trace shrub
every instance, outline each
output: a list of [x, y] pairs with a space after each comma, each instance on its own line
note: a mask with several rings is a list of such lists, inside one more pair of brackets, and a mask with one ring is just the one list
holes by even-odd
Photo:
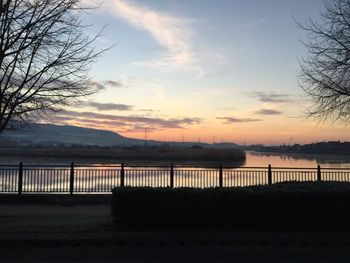
[[198, 230], [267, 231], [350, 231], [350, 183], [319, 183], [309, 182], [307, 183], [285, 183], [268, 186], [257, 186], [241, 188], [215, 188], [205, 189], [183, 188], [117, 188], [113, 189], [112, 208], [112, 215], [116, 226], [120, 228], [150, 230]]

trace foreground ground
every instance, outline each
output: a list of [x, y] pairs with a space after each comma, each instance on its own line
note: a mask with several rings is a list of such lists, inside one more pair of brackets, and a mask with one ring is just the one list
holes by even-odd
[[322, 263], [327, 262], [349, 262], [349, 257], [350, 253], [342, 249], [334, 248], [330, 248], [326, 250], [322, 248], [283, 248], [283, 249], [272, 247], [265, 248], [257, 247], [246, 247], [242, 248], [228, 247], [161, 247], [157, 246], [129, 247], [117, 247], [109, 246], [50, 247], [45, 248], [20, 247], [1, 249], [1, 262], [121, 262], [125, 263], [134, 262], [153, 262], [157, 263], [166, 262], [199, 262], [203, 263], [210, 262], [240, 262], [244, 263], [253, 262], [267, 262], [271, 263], [292, 262], [318, 262]]
[[350, 235], [346, 233], [252, 233], [202, 232], [174, 232], [170, 233], [158, 232], [121, 232], [114, 229], [112, 223], [110, 215], [110, 207], [109, 203], [91, 204], [16, 204], [2, 203], [0, 207], [0, 246], [1, 262], [202, 262], [344, 262], [348, 262], [350, 255]]
[[[323, 233], [309, 232], [300, 233], [292, 232], [227, 232], [223, 231], [171, 232], [143, 232], [118, 230], [113, 225], [111, 215], [110, 195], [14, 195], [0, 195], [0, 262], [202, 262], [302, 262], [349, 262], [350, 254], [350, 232]], [[294, 185], [285, 185], [288, 189]], [[314, 186], [320, 187], [321, 183]]]

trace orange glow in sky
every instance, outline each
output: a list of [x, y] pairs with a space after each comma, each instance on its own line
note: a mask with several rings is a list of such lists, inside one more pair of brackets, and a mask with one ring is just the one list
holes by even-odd
[[302, 21], [309, 17], [317, 19], [323, 7], [323, 0], [293, 1], [263, 1], [259, 0], [247, 1], [242, 0], [232, 1], [189, 1], [185, 0], [171, 1], [108, 0], [103, 3], [102, 10], [88, 17], [88, 21], [97, 26], [88, 29], [95, 32], [100, 29], [100, 25], [108, 24], [104, 33], [103, 39], [99, 40], [97, 48], [104, 48], [117, 43], [113, 48], [103, 55], [91, 70], [91, 76], [98, 85], [104, 86], [103, 91], [71, 106], [57, 116], [56, 123], [67, 124], [114, 131], [124, 136], [143, 139], [169, 141], [235, 142], [241, 144], [273, 144], [306, 143], [333, 140], [350, 141], [350, 127], [343, 123], [320, 122], [310, 119], [305, 119], [305, 111], [310, 104], [305, 98], [298, 81], [299, 61], [308, 54], [300, 40], [306, 36], [293, 20]]

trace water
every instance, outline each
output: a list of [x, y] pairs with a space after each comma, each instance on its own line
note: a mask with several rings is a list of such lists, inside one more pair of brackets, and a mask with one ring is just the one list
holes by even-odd
[[307, 167], [313, 168], [319, 165], [324, 168], [350, 168], [350, 156], [335, 155], [305, 154], [290, 154], [268, 153], [250, 152], [246, 152], [246, 161], [243, 167], [252, 167], [259, 166], [264, 167], [270, 164], [274, 167], [304, 168]]
[[[270, 153], [246, 152], [246, 161], [240, 167], [267, 167], [269, 163], [274, 167], [305, 168], [305, 167], [314, 168], [319, 164], [324, 168], [350, 168], [350, 155], [346, 156], [338, 155], [300, 154], [288, 154]], [[0, 164], [17, 164], [21, 161], [25, 164], [47, 164], [68, 165], [73, 161], [80, 164], [88, 164], [97, 165], [101, 164], [106, 165], [121, 165], [120, 161], [116, 161], [112, 159], [75, 159], [73, 160], [69, 158], [65, 159], [45, 158], [19, 157], [8, 157], [0, 156]], [[131, 164], [143, 166], [141, 165], [144, 164], [150, 165], [150, 163], [145, 161], [132, 161]], [[154, 162], [153, 165], [169, 165], [170, 161], [168, 162]], [[205, 165], [218, 166], [218, 163], [208, 163]], [[224, 163], [224, 165], [237, 166], [233, 163]], [[191, 164], [201, 165], [201, 163], [188, 162]]]

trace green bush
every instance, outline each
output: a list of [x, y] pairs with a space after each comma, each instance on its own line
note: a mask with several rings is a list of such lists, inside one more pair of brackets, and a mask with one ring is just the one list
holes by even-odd
[[115, 225], [120, 228], [146, 230], [204, 230], [263, 231], [346, 231], [350, 230], [350, 183], [323, 182], [319, 183], [309, 182], [307, 183], [285, 183], [268, 186], [259, 186], [236, 188], [215, 188], [205, 189], [183, 188], [117, 188], [113, 189], [112, 208], [112, 214]]

